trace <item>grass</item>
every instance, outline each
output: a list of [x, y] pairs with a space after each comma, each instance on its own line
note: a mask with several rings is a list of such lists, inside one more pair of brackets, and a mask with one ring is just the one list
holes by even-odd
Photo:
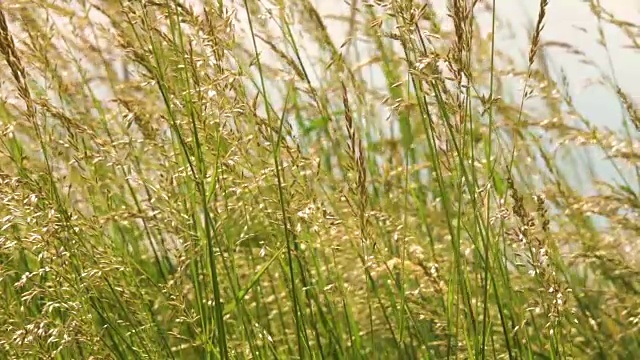
[[[552, 72], [548, 48], [556, 47], [594, 68], [596, 64], [572, 44], [544, 41], [549, 0], [540, 0], [524, 68], [500, 44], [497, 32], [510, 26], [509, 19], [499, 19], [491, 1], [451, 1], [447, 9], [434, 9], [426, 2], [399, 0], [366, 3], [352, 0], [341, 17], [326, 18], [310, 0], [202, 1], [207, 6], [194, 8], [177, 1], [96, 1], [59, 2], [42, 0], [32, 3], [9, 1], [0, 3], [0, 52], [4, 63], [0, 109], [0, 287], [0, 359], [234, 359], [255, 358], [372, 359], [633, 359], [640, 354], [640, 267], [637, 255], [640, 166], [638, 107], [607, 68], [601, 69], [599, 82], [620, 100], [624, 132], [597, 127], [576, 108], [566, 75]], [[616, 26], [637, 51], [637, 25], [619, 20], [594, 0], [588, 4], [599, 27]], [[604, 182], [593, 169], [596, 151], [621, 180]], [[480, 30], [479, 16], [489, 17], [493, 31]], [[601, 29], [597, 39], [607, 52], [611, 49]], [[337, 26], [347, 32], [336, 40]]]

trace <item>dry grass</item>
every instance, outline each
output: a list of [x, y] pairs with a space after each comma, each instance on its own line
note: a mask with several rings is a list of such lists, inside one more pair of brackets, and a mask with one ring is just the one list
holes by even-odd
[[[3, 59], [0, 110], [0, 285], [3, 290], [0, 315], [0, 359], [322, 358], [497, 359], [633, 358], [640, 353], [640, 265], [636, 253], [640, 230], [638, 110], [633, 98], [603, 69], [600, 82], [616, 95], [625, 114], [626, 132], [597, 128], [575, 106], [566, 76], [550, 73], [547, 47], [559, 48], [591, 65], [595, 64], [571, 44], [544, 41], [547, 0], [541, 0], [524, 70], [479, 29], [478, 15], [495, 16], [489, 2], [453, 0], [443, 13], [427, 3], [398, 0], [349, 3], [345, 17], [327, 18], [308, 0], [212, 2], [196, 9], [182, 2], [154, 1], [39, 2], [8, 1], [0, 3], [0, 51]], [[588, 4], [598, 22], [618, 27], [638, 50], [637, 24], [620, 21], [594, 1]], [[602, 181], [591, 168], [595, 148], [622, 180], [616, 183]], [[512, 78], [523, 81], [525, 88], [513, 101]], [[335, 40], [337, 23], [347, 34]], [[591, 185], [589, 194], [575, 185]], [[601, 31], [599, 42], [610, 49]]]

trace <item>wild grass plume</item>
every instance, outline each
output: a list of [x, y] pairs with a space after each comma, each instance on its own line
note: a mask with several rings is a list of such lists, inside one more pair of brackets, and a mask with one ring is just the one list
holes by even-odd
[[[522, 55], [502, 46], [499, 34], [518, 25], [498, 15], [499, 1], [451, 0], [444, 4], [404, 0], [335, 2], [336, 11], [327, 16], [326, 6], [309, 0], [175, 1], [6, 1], [0, 7], [0, 135], [0, 359], [633, 359], [640, 355], [640, 187], [639, 101], [618, 80], [614, 70], [601, 68], [575, 45], [546, 39], [546, 26], [553, 1], [541, 0]], [[568, 75], [554, 69], [549, 49], [559, 50], [598, 70], [597, 82], [619, 100], [622, 130], [597, 126], [576, 105]], [[640, 50], [639, 24], [617, 19], [599, 0], [585, 3], [599, 27], [617, 27], [630, 48]], [[603, 179], [594, 168], [596, 156], [618, 180]], [[612, 46], [601, 29], [594, 40], [608, 53]]]

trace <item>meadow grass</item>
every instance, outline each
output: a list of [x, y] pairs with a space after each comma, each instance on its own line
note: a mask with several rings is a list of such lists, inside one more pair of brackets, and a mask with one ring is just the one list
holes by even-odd
[[[436, 9], [426, 0], [350, 1], [343, 17], [324, 17], [310, 0], [201, 1], [196, 8], [178, 1], [6, 1], [0, 2], [0, 51], [2, 58], [0, 177], [0, 359], [635, 359], [640, 353], [640, 267], [638, 255], [640, 192], [640, 111], [606, 68], [598, 80], [618, 97], [624, 116], [624, 132], [597, 127], [576, 108], [566, 75], [552, 73], [546, 46], [558, 48], [588, 64], [594, 63], [571, 44], [544, 42], [544, 23], [550, 0], [540, 0], [523, 67], [518, 66], [513, 51], [501, 48], [496, 29], [510, 26], [509, 19], [498, 19], [491, 1], [452, 0], [446, 9]], [[595, 0], [588, 3], [599, 26], [617, 26], [634, 49], [639, 49], [638, 25], [618, 20]], [[603, 182], [593, 170], [593, 151], [600, 153], [621, 181]], [[480, 30], [479, 16], [490, 19], [490, 32]], [[601, 31], [597, 39], [605, 50], [609, 45]], [[336, 40], [335, 24], [346, 31]]]

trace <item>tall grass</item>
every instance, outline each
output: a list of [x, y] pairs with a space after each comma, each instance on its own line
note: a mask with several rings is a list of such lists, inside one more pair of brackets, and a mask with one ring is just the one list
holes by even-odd
[[[524, 68], [517, 67], [513, 52], [502, 48], [496, 34], [510, 20], [497, 18], [494, 2], [453, 0], [442, 10], [422, 1], [350, 1], [342, 17], [326, 17], [310, 0], [202, 1], [194, 7], [180, 1], [38, 1], [34, 2], [4, 1], [0, 5], [0, 50], [3, 60], [1, 101], [0, 206], [0, 359], [238, 359], [251, 358], [380, 359], [503, 359], [635, 358], [640, 352], [640, 266], [636, 253], [639, 236], [639, 112], [634, 100], [604, 68], [600, 80], [621, 102], [625, 132], [597, 127], [576, 108], [566, 76], [552, 73], [546, 46], [554, 46], [590, 65], [594, 63], [571, 44], [544, 42], [544, 27], [549, 0], [540, 0]], [[617, 20], [595, 0], [588, 5], [601, 26], [617, 26], [637, 50], [639, 25]], [[591, 168], [595, 148], [619, 175], [620, 182], [603, 182]], [[489, 35], [478, 24], [480, 15], [492, 19]], [[577, 189], [576, 184], [591, 186], [590, 194]], [[347, 32], [336, 40], [336, 26]], [[513, 77], [523, 86], [513, 91]], [[601, 31], [599, 42], [610, 49]]]

